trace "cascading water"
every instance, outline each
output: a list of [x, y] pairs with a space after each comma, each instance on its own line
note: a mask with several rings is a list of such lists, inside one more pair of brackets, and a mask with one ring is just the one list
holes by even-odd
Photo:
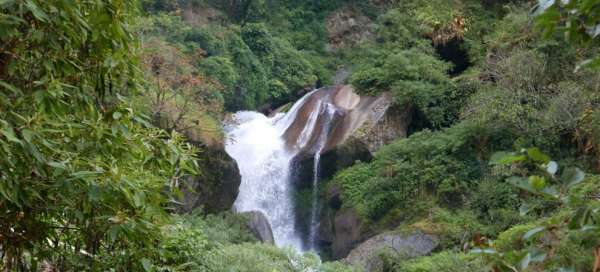
[[270, 118], [255, 112], [237, 112], [234, 118], [238, 124], [228, 129], [228, 141], [226, 145], [226, 152], [237, 161], [242, 179], [238, 196], [234, 204], [235, 210], [239, 212], [252, 211], [259, 211], [265, 214], [271, 225], [276, 244], [280, 246], [290, 246], [298, 249], [302, 249], [302, 242], [293, 224], [294, 220], [293, 204], [291, 200], [292, 194], [290, 180], [290, 165], [295, 154], [286, 149], [284, 140], [281, 136], [282, 132], [276, 125], [278, 121], [282, 121], [281, 116]]
[[319, 170], [321, 154], [327, 142], [327, 138], [330, 131], [330, 125], [336, 110], [332, 104], [324, 102], [319, 104], [320, 105], [325, 104], [324, 109], [320, 114], [324, 116], [324, 122], [316, 142], [313, 160], [313, 174], [311, 215], [309, 235], [309, 246], [311, 250], [317, 250], [317, 235], [319, 224], [318, 216], [319, 216], [318, 188], [319, 176]]
[[[233, 205], [237, 212], [258, 211], [264, 213], [271, 225], [276, 245], [281, 246], [291, 246], [299, 251], [316, 250], [319, 212], [318, 194], [319, 166], [321, 155], [330, 143], [330, 134], [336, 122], [335, 114], [340, 110], [334, 103], [332, 95], [338, 93], [323, 89], [311, 92], [295, 103], [287, 114], [280, 113], [272, 117], [267, 117], [261, 113], [244, 111], [236, 113], [231, 124], [226, 125], [227, 140], [225, 148], [228, 154], [236, 160], [242, 179], [238, 197]], [[294, 182], [291, 169], [297, 156], [304, 158], [312, 155], [314, 160], [312, 187], [312, 199], [309, 222], [303, 222], [309, 225], [308, 236], [304, 235], [297, 227], [294, 203]]]
[[297, 155], [301, 147], [307, 143], [311, 132], [315, 125], [318, 112], [314, 115], [312, 123], [306, 127], [305, 138], [300, 140], [301, 146], [296, 145], [292, 148], [287, 147], [283, 134], [294, 120], [304, 102], [314, 91], [305, 96], [294, 105], [287, 114], [278, 114], [270, 118], [260, 113], [245, 111], [236, 113], [231, 124], [226, 125], [227, 140], [225, 148], [227, 153], [237, 162], [242, 178], [238, 196], [234, 204], [234, 208], [237, 212], [254, 211], [259, 211], [265, 214], [271, 225], [276, 244], [280, 246], [290, 246], [300, 251], [304, 249], [304, 243], [295, 225], [295, 216], [293, 208], [291, 174], [292, 159]]

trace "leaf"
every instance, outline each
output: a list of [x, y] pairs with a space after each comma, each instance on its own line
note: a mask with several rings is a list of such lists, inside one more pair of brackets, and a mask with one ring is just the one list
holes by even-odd
[[7, 127], [7, 128], [0, 130], [0, 134], [1, 133], [10, 141], [17, 143], [22, 144], [22, 143], [16, 136], [12, 128], [13, 127]]
[[582, 182], [584, 180], [585, 176], [585, 175], [580, 169], [575, 167], [576, 168], [569, 168], [563, 171], [562, 175], [561, 176], [561, 181], [569, 187], [571, 187]]
[[490, 159], [490, 164], [493, 165], [504, 165], [523, 161], [526, 159], [525, 156], [521, 155], [517, 155], [516, 153], [512, 152], [506, 152], [500, 151], [502, 152], [497, 152], [492, 155]]
[[103, 171], [77, 171], [79, 172], [72, 173], [71, 176], [75, 178], [83, 178], [95, 176], [99, 174], [103, 173]]
[[546, 185], [546, 182], [544, 177], [538, 176], [530, 176], [528, 180], [531, 187], [537, 191], [543, 190]]
[[49, 21], [49, 17], [48, 16], [35, 2], [36, 1], [29, 0], [27, 1], [26, 2], [26, 6], [27, 8], [33, 15], [37, 19], [44, 22], [48, 22]]
[[0, 81], [0, 86], [1, 86], [10, 91], [15, 95], [19, 95], [23, 93], [19, 90], [19, 89], [12, 85], [8, 83], [1, 80]]
[[520, 262], [520, 266], [521, 270], [526, 270], [528, 267], [531, 261], [531, 256], [528, 252], [521, 260]]
[[34, 132], [28, 129], [24, 129], [20, 132], [27, 143], [31, 143], [33, 138]]
[[145, 258], [142, 258], [141, 261], [143, 267], [145, 271], [152, 271], [152, 263], [149, 259]]
[[63, 169], [61, 170], [66, 170], [67, 168], [65, 164], [65, 162], [61, 162], [51, 161], [46, 163], [48, 164], [48, 165], [54, 168]]
[[121, 113], [117, 111], [115, 111], [112, 116], [114, 120], [118, 120], [122, 117], [122, 113]]
[[100, 188], [96, 185], [91, 185], [88, 191], [88, 197], [91, 203], [92, 202], [98, 202], [100, 199], [101, 195]]
[[550, 161], [550, 157], [542, 152], [537, 148], [533, 147], [535, 148], [531, 148], [527, 149], [527, 153], [530, 158], [537, 162], [543, 163], [547, 163]]
[[543, 13], [548, 9], [554, 5], [555, 1], [556, 0], [539, 0], [537, 5], [534, 8], [532, 14], [533, 12], [533, 16], [537, 16]]
[[586, 31], [592, 38], [595, 38], [600, 35], [600, 24], [599, 24], [592, 27], [587, 28]]
[[582, 233], [583, 232], [590, 231], [599, 229], [599, 227], [594, 225], [586, 225], [581, 228]]
[[587, 59], [579, 63], [574, 70], [574, 73], [576, 73], [583, 69], [598, 69], [600, 66], [600, 57], [596, 57], [596, 58]]
[[555, 187], [557, 186], [547, 186], [539, 192], [546, 196], [554, 198], [558, 198], [560, 195], [558, 189]]
[[145, 195], [144, 193], [140, 191], [136, 191], [133, 196], [134, 204], [134, 205], [138, 207], [142, 207], [144, 205], [145, 201]]
[[539, 0], [538, 3], [539, 6], [542, 11], [547, 9], [553, 5], [554, 5], [555, 1], [556, 0]]
[[576, 272], [575, 268], [573, 267], [561, 267], [556, 271], [559, 272]]
[[537, 227], [535, 228], [530, 230], [526, 232], [523, 236], [523, 240], [528, 240], [538, 233], [542, 232], [543, 231], [547, 229], [544, 227]]
[[547, 254], [543, 251], [538, 249], [533, 249], [529, 250], [531, 262], [543, 262], [545, 259]]
[[518, 177], [514, 176], [507, 179], [507, 182], [517, 187], [533, 193], [538, 193], [538, 191], [533, 188], [528, 180], [522, 177]]
[[558, 170], [558, 164], [554, 161], [550, 161], [546, 166], [546, 170], [549, 174], [554, 175]]
[[479, 254], [495, 254], [497, 253], [494, 249], [488, 248], [483, 249], [479, 248], [475, 248], [471, 250], [470, 253]]
[[584, 226], [587, 219], [589, 215], [589, 210], [587, 207], [583, 207], [578, 209], [573, 214], [570, 221], [568, 225], [568, 228], [572, 230], [579, 229], [583, 226]]
[[535, 208], [535, 205], [529, 204], [531, 203], [524, 203], [523, 202], [519, 208], [519, 212], [521, 216], [524, 216], [528, 214], [531, 210]]

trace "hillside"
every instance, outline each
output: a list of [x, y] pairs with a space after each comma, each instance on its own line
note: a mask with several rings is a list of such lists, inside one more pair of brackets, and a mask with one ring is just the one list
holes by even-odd
[[548, 271], [600, 271], [600, 37], [600, 0], [549, 1], [503, 0], [326, 0], [142, 0], [138, 1], [0, 0], [0, 270], [5, 271]]

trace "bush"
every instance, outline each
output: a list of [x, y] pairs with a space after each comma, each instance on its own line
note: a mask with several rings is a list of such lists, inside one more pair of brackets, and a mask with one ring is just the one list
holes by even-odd
[[437, 253], [431, 256], [420, 257], [415, 259], [397, 263], [393, 263], [393, 267], [390, 271], [401, 272], [428, 272], [432, 271], [443, 272], [453, 272], [457, 271], [472, 272], [486, 271], [486, 265], [477, 256], [469, 255], [452, 251], [442, 251], [444, 252]]
[[[379, 219], [394, 207], [404, 207], [412, 202], [414, 198], [424, 194], [434, 194], [440, 204], [450, 206], [461, 206], [468, 195], [468, 189], [480, 177], [482, 169], [477, 154], [485, 151], [479, 150], [481, 141], [492, 142], [501, 135], [467, 124], [463, 124], [438, 132], [423, 131], [412, 135], [406, 139], [402, 139], [382, 148], [376, 155], [373, 162], [366, 164], [362, 163], [342, 171], [333, 179], [343, 187], [343, 196], [344, 205], [356, 208], [361, 215], [372, 220]], [[495, 135], [492, 137], [486, 135]]]

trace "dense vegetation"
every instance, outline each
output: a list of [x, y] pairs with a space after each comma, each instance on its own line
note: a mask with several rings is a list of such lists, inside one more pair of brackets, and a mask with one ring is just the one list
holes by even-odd
[[[410, 136], [383, 147], [371, 162], [359, 163], [336, 174], [327, 185], [342, 187], [342, 210], [354, 210], [369, 233], [414, 229], [438, 235], [442, 242], [432, 255], [409, 260], [395, 253], [381, 253], [387, 271], [597, 271], [600, 265], [598, 199], [600, 192], [600, 41], [600, 0], [549, 1], [501, 0], [365, 1], [343, 0], [313, 1], [277, 0], [144, 0], [138, 1], [3, 0], [0, 9], [0, 270], [11, 271], [345, 271], [353, 269], [339, 263], [323, 263], [315, 254], [302, 254], [259, 243], [246, 227], [243, 215], [195, 213], [176, 215], [183, 177], [209, 171], [196, 163], [204, 147], [223, 143], [219, 122], [230, 112], [241, 110], [268, 111], [295, 100], [314, 87], [332, 84], [337, 69], [343, 66], [351, 72], [347, 81], [363, 95], [391, 91], [395, 106], [413, 109]], [[339, 9], [372, 24], [372, 33], [363, 40], [333, 46], [326, 20]]]

